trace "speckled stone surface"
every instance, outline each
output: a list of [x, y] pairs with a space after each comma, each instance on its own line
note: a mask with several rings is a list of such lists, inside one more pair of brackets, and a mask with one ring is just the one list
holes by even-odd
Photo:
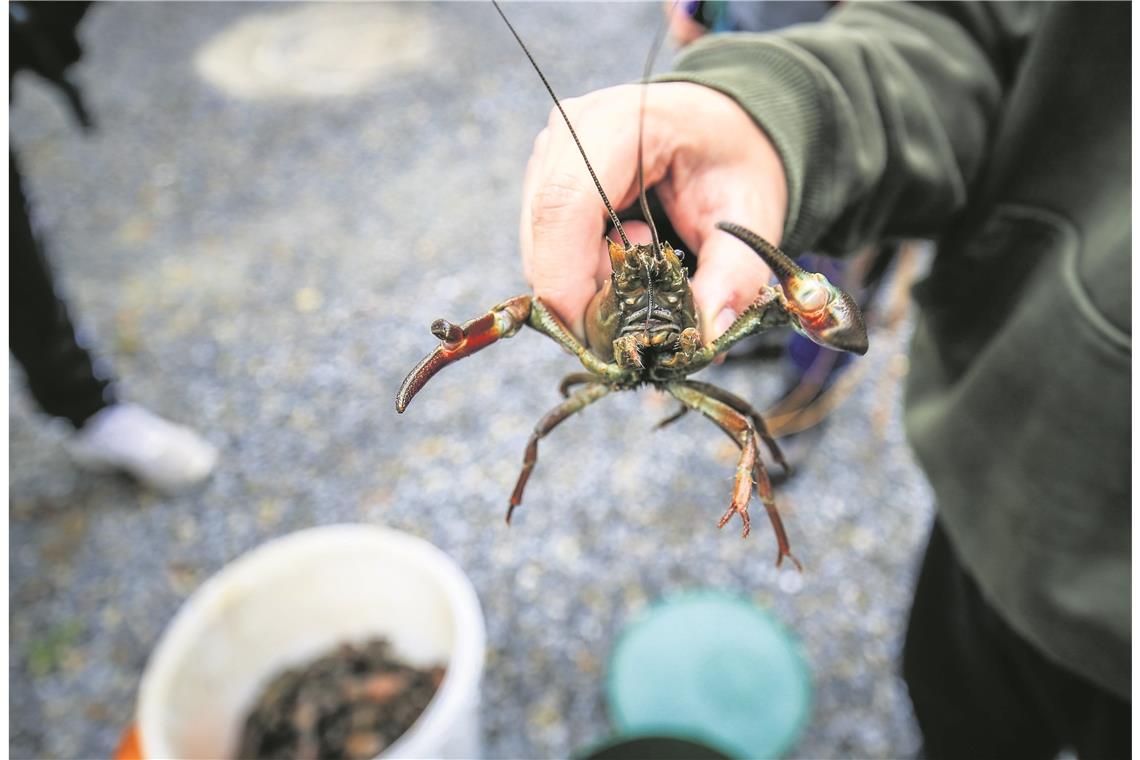
[[[729, 500], [735, 451], [718, 429], [691, 415], [663, 432], [652, 428], [673, 406], [654, 392], [615, 394], [548, 436], [524, 504], [509, 529], [502, 518], [531, 426], [558, 399], [556, 385], [576, 364], [552, 343], [529, 331], [442, 374], [398, 417], [391, 399], [402, 376], [435, 342], [425, 328], [435, 318], [465, 319], [526, 288], [516, 255], [517, 213], [523, 165], [550, 106], [534, 75], [489, 5], [389, 5], [372, 11], [387, 36], [373, 60], [366, 45], [344, 45], [369, 75], [337, 96], [232, 91], [203, 75], [202, 52], [253, 15], [296, 13], [294, 6], [205, 4], [112, 4], [94, 9], [81, 30], [89, 52], [77, 71], [101, 126], [89, 137], [77, 132], [58, 97], [30, 78], [16, 82], [10, 130], [64, 287], [93, 343], [114, 367], [127, 397], [198, 429], [224, 452], [215, 477], [197, 493], [165, 499], [116, 477], [79, 472], [66, 458], [64, 428], [33, 411], [16, 366], [10, 371], [10, 754], [15, 757], [107, 757], [129, 719], [146, 657], [179, 605], [207, 576], [268, 538], [313, 525], [349, 521], [380, 522], [426, 538], [448, 552], [469, 573], [485, 609], [489, 649], [483, 692], [484, 742], [488, 757], [565, 757], [612, 734], [604, 703], [604, 662], [622, 628], [650, 604], [683, 591], [710, 587], [742, 595], [766, 607], [804, 642], [817, 696], [813, 717], [793, 754], [802, 757], [906, 757], [918, 742], [896, 665], [916, 562], [929, 523], [931, 496], [904, 443], [899, 407], [908, 324], [874, 330], [859, 385], [778, 495], [803, 574], [774, 568], [775, 544], [757, 501], [752, 537], [714, 527]], [[511, 6], [510, 14], [564, 97], [638, 78], [659, 6], [622, 4]], [[700, 375], [764, 406], [777, 399], [785, 381], [776, 365], [732, 361]], [[290, 43], [281, 41], [266, 65], [287, 65]]]

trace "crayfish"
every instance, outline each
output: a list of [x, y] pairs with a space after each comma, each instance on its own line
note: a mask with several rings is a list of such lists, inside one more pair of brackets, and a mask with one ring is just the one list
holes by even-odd
[[[537, 297], [522, 294], [492, 307], [486, 314], [460, 325], [439, 318], [430, 327], [441, 343], [406, 376], [396, 396], [396, 410], [402, 413], [412, 399], [439, 370], [504, 338], [512, 337], [525, 325], [553, 339], [580, 360], [586, 372], [570, 373], [559, 385], [564, 400], [541, 419], [528, 440], [521, 472], [512, 493], [506, 517], [508, 524], [536, 464], [538, 442], [564, 420], [612, 392], [650, 385], [671, 395], [681, 403], [681, 410], [661, 423], [666, 425], [692, 409], [715, 422], [740, 448], [731, 502], [717, 526], [724, 527], [735, 513], [741, 517], [743, 538], [751, 531], [748, 505], [754, 484], [767, 511], [778, 543], [777, 567], [787, 557], [800, 568], [792, 553], [774, 498], [771, 481], [758, 449], [760, 440], [786, 472], [790, 467], [759, 412], [742, 398], [716, 386], [688, 378], [748, 336], [779, 326], [788, 326], [822, 346], [864, 355], [869, 345], [861, 311], [853, 298], [819, 274], [804, 270], [778, 248], [742, 226], [722, 221], [715, 226], [750, 246], [772, 270], [779, 284], [762, 288], [750, 306], [715, 341], [703, 343], [682, 252], [658, 239], [642, 186], [641, 205], [653, 235], [653, 243], [630, 243], [583, 150], [582, 156], [623, 242], [608, 241], [612, 275], [590, 302], [585, 317], [587, 344], [580, 342], [562, 320]], [[539, 69], [539, 74], [561, 112], [562, 107]], [[577, 143], [572, 124], [562, 110], [567, 125]], [[515, 33], [533, 65], [534, 59]]]

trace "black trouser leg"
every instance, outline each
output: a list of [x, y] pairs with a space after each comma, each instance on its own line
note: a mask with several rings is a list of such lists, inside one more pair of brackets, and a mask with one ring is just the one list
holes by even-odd
[[975, 582], [959, 563], [940, 524], [936, 520], [918, 582], [903, 654], [903, 671], [924, 741], [924, 755], [932, 760], [968, 758], [1038, 758], [1052, 760], [1063, 748], [1075, 749], [1082, 760], [1130, 757], [1130, 703], [1052, 662], [1008, 626], [982, 596]]
[[9, 262], [10, 284], [10, 350], [25, 370], [30, 391], [45, 412], [68, 420], [77, 427], [114, 399], [110, 380], [97, 376], [89, 353], [79, 345], [65, 304], [56, 293], [49, 268], [30, 223], [29, 211], [14, 153], [10, 152], [10, 247]]

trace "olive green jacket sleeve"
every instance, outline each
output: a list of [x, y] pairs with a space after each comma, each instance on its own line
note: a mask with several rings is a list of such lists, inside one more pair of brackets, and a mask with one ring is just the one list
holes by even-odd
[[769, 34], [710, 35], [688, 47], [665, 79], [698, 82], [723, 92], [742, 104], [770, 137], [783, 161], [789, 182], [789, 206], [782, 246], [794, 253], [811, 247], [841, 253], [883, 236], [934, 236], [965, 204], [992, 142], [1006, 91], [1016, 73], [1020, 55], [1039, 6], [1020, 3], [943, 4], [853, 3], [842, 6], [821, 23], [797, 26]]

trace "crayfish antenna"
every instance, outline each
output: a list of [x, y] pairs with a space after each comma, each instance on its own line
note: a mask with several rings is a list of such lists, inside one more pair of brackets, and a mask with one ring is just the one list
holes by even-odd
[[626, 248], [630, 248], [630, 243], [618, 216], [603, 188], [589, 160], [574, 128], [562, 105], [538, 64], [496, 0], [491, 0], [491, 3], [519, 45], [539, 77], [561, 115], [582, 158], [589, 174], [606, 208], [612, 223]]

